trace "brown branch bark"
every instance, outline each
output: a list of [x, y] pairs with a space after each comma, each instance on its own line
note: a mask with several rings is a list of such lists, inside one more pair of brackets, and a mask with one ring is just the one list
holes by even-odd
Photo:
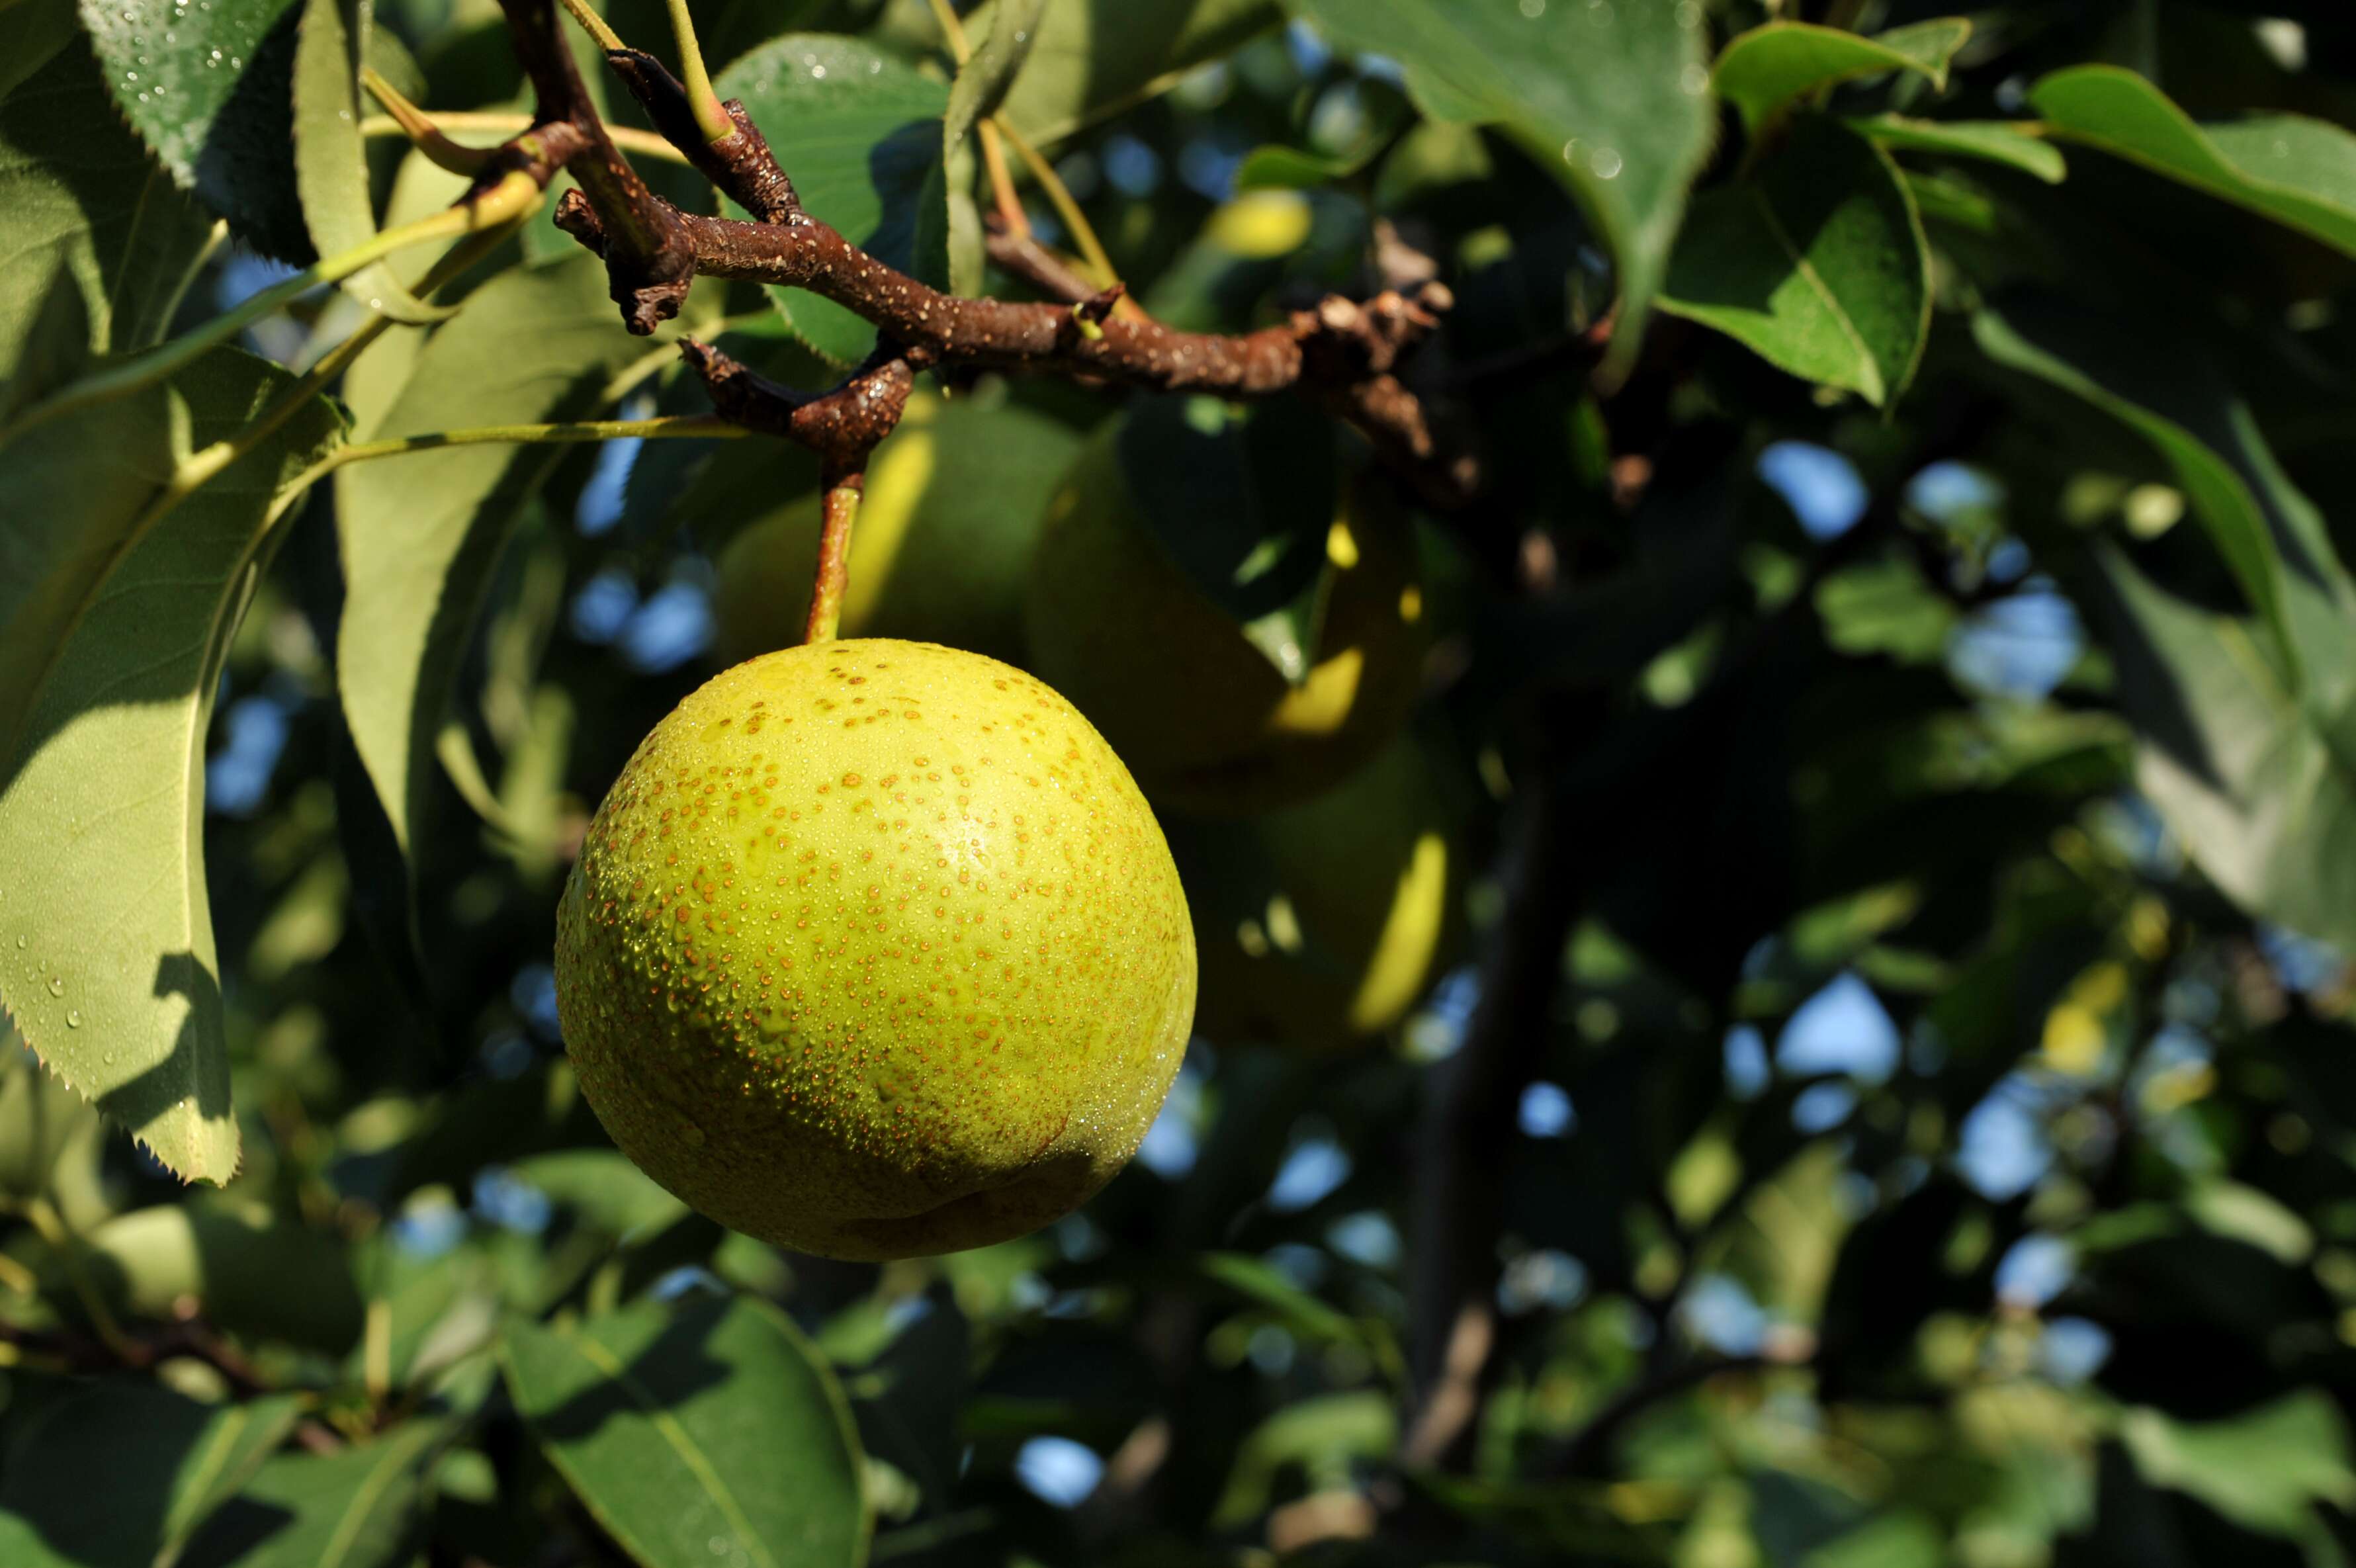
[[677, 314], [697, 270], [694, 248], [673, 207], [657, 199], [614, 144], [580, 79], [570, 50], [558, 32], [551, 0], [500, 0], [514, 48], [535, 92], [535, 126], [567, 125], [581, 140], [567, 163], [603, 220], [598, 252], [606, 261], [612, 294], [630, 331], [643, 336]]
[[1093, 297], [1098, 291], [1060, 255], [1039, 242], [1030, 231], [1015, 231], [994, 214], [986, 220], [985, 247], [988, 257], [1002, 270], [1051, 299], [1076, 306]]
[[740, 100], [724, 100], [723, 107], [737, 128], [731, 136], [717, 144], [703, 140], [683, 85], [654, 57], [634, 48], [607, 52], [606, 62], [648, 112], [657, 129], [717, 188], [764, 224], [794, 225], [807, 220], [795, 189]]
[[790, 439], [813, 450], [831, 471], [848, 475], [862, 470], [869, 452], [895, 428], [913, 390], [915, 371], [932, 363], [929, 354], [885, 346], [840, 385], [823, 393], [806, 393], [771, 381], [717, 349], [690, 338], [681, 341], [681, 355], [702, 380], [721, 417], [744, 427]]
[[[550, 0], [502, 0], [519, 54], [536, 90], [539, 121], [571, 124], [583, 139], [571, 162], [583, 189], [558, 206], [557, 224], [605, 261], [626, 324], [643, 333], [674, 314], [696, 273], [805, 288], [844, 306], [876, 326], [909, 366], [1044, 372], [1132, 387], [1252, 399], [1301, 390], [1365, 433], [1383, 458], [1436, 508], [1452, 510], [1468, 502], [1480, 485], [1480, 467], [1469, 452], [1438, 436], [1423, 402], [1395, 372], [1402, 358], [1430, 334], [1451, 302], [1444, 285], [1431, 281], [1359, 303], [1333, 295], [1282, 324], [1236, 336], [1185, 332], [1113, 310], [1119, 293], [1083, 289], [1077, 278], [1027, 253], [1018, 273], [1059, 297], [1050, 304], [950, 296], [882, 263], [801, 209], [789, 179], [738, 102], [726, 105], [737, 133], [717, 144], [702, 139], [680, 85], [659, 62], [637, 50], [613, 50], [607, 61], [693, 166], [755, 218], [750, 222], [685, 212], [651, 193], [613, 145], [554, 32]], [[722, 413], [763, 429], [791, 423], [807, 400], [774, 400], [759, 378], [731, 377], [738, 395]], [[765, 400], [777, 405], [764, 416], [742, 412]]]

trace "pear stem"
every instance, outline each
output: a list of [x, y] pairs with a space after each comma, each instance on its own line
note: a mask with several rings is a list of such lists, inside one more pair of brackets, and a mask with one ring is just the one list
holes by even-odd
[[847, 587], [851, 536], [863, 490], [863, 471], [839, 472], [830, 467], [825, 477], [821, 533], [804, 640], [807, 645], [836, 639]]

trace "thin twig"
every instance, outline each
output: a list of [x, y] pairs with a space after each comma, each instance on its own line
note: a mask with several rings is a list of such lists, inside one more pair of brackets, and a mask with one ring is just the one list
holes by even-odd
[[491, 156], [492, 149], [466, 147], [451, 140], [418, 106], [412, 102], [372, 67], [364, 67], [360, 74], [361, 84], [383, 107], [395, 127], [431, 162], [445, 170], [471, 177], [478, 173]]
[[[537, 119], [570, 123], [585, 141], [573, 164], [583, 188], [558, 204], [556, 223], [606, 262], [614, 294], [634, 332], [672, 315], [695, 274], [804, 288], [839, 303], [874, 325], [913, 370], [941, 366], [1057, 373], [1106, 383], [1254, 399], [1300, 389], [1365, 433], [1379, 456], [1436, 509], [1464, 506], [1481, 483], [1477, 459], [1440, 440], [1420, 399], [1394, 373], [1404, 356], [1431, 333], [1452, 299], [1437, 281], [1358, 303], [1333, 295], [1281, 325], [1236, 336], [1181, 332], [1137, 316], [1124, 295], [1098, 289], [1082, 301], [1033, 304], [950, 296], [883, 263], [801, 209], [784, 172], [738, 102], [726, 105], [736, 134], [713, 143], [697, 126], [691, 90], [642, 52], [618, 48], [608, 59], [676, 148], [755, 219], [750, 222], [686, 212], [651, 194], [618, 155], [553, 34], [549, 0], [500, 0], [538, 99]], [[1051, 193], [1069, 199], [1052, 170], [1015, 132], [1001, 126]], [[1110, 264], [1076, 209], [1066, 219], [1109, 285]], [[760, 399], [765, 382], [732, 377], [739, 395], [729, 418]], [[808, 400], [782, 401], [767, 424], [791, 424]]]
[[695, 253], [674, 209], [656, 198], [615, 145], [578, 75], [571, 51], [558, 33], [549, 0], [500, 0], [515, 50], [535, 93], [535, 127], [568, 126], [581, 140], [568, 165], [605, 223], [603, 254], [607, 263], [611, 295], [621, 307], [627, 329], [644, 336], [677, 314], [697, 270]]
[[1001, 117], [993, 116], [993, 122], [1030, 170], [1087, 263], [1098, 274], [1099, 285], [1115, 282], [1119, 277], [1107, 251], [1086, 215], [1056, 171], [1037, 148]]
[[981, 121], [977, 127], [978, 137], [998, 217], [1011, 232], [1028, 239], [1032, 233], [1031, 221], [1016, 190], [1004, 156], [1003, 142], [995, 116]]
[[1076, 305], [1092, 297], [1099, 287], [1076, 271], [1065, 257], [1039, 242], [1027, 226], [1018, 231], [995, 215], [985, 220], [985, 245], [988, 257], [1004, 271], [1053, 299]]
[[[533, 122], [530, 114], [481, 111], [438, 111], [421, 114], [428, 126], [442, 133], [477, 133], [509, 136], [530, 128]], [[668, 139], [654, 133], [634, 127], [608, 125], [608, 134], [618, 147], [636, 155], [675, 165], [690, 165], [690, 157]], [[365, 116], [360, 123], [360, 134], [367, 138], [409, 135], [405, 126], [388, 113]], [[461, 147], [469, 154], [479, 149]]]

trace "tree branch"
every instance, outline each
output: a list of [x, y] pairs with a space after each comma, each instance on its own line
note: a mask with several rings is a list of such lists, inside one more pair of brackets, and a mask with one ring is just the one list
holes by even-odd
[[[1023, 303], [950, 296], [883, 263], [802, 209], [787, 177], [738, 102], [725, 105], [736, 133], [715, 142], [702, 135], [686, 90], [659, 60], [628, 48], [608, 51], [608, 61], [679, 152], [756, 220], [744, 221], [686, 212], [652, 194], [622, 157], [586, 97], [554, 27], [550, 0], [500, 0], [538, 101], [538, 122], [565, 122], [584, 137], [571, 162], [582, 187], [558, 205], [556, 223], [605, 261], [627, 325], [641, 333], [672, 315], [696, 273], [803, 288], [841, 304], [874, 325], [911, 370], [942, 366], [1055, 373], [1125, 386], [1254, 399], [1300, 389], [1364, 432], [1381, 457], [1437, 509], [1462, 507], [1481, 483], [1478, 462], [1438, 438], [1422, 401], [1394, 373], [1402, 358], [1432, 333], [1452, 299], [1436, 280], [1359, 303], [1333, 295], [1282, 324], [1236, 336], [1183, 332], [1113, 309], [1120, 295], [1093, 289], [1082, 296], [1067, 276], [1044, 285], [1056, 303]], [[722, 376], [739, 394], [723, 413], [791, 427], [809, 400], [785, 397], [737, 367]], [[1025, 275], [1036, 282], [1050, 275], [1033, 263]]]
[[1461, 1460], [1469, 1446], [1494, 1339], [1494, 1305], [1504, 1207], [1505, 1150], [1511, 1143], [1521, 1092], [1537, 1075], [1549, 1037], [1551, 1004], [1563, 979], [1563, 954], [1583, 896], [1577, 877], [1567, 873], [1572, 836], [1561, 779], [1568, 752], [1584, 728], [1575, 714], [1553, 710], [1540, 714], [1539, 759], [1515, 808], [1503, 856], [1504, 909], [1480, 967], [1480, 992], [1458, 1052], [1437, 1068], [1417, 1144], [1408, 1309], [1412, 1420], [1403, 1450], [1415, 1465], [1447, 1465]]
[[820, 394], [805, 393], [769, 380], [715, 348], [687, 338], [680, 343], [681, 355], [702, 380], [721, 417], [734, 424], [790, 439], [815, 451], [828, 468], [844, 476], [862, 471], [869, 452], [895, 428], [913, 390], [915, 371], [929, 366], [931, 358], [920, 352], [883, 347], [838, 387]]
[[697, 270], [694, 249], [675, 209], [656, 197], [615, 145], [581, 81], [571, 53], [558, 31], [551, 0], [500, 0], [516, 52], [535, 91], [535, 128], [565, 124], [581, 139], [565, 161], [603, 219], [604, 243], [597, 250], [606, 262], [612, 293], [631, 332], [644, 336], [677, 314]]
[[607, 52], [607, 63], [649, 114], [659, 131], [716, 188], [763, 223], [788, 225], [807, 220], [794, 188], [739, 100], [726, 100], [722, 106], [736, 127], [731, 136], [716, 142], [703, 139], [685, 88], [659, 60], [639, 49], [625, 48]]

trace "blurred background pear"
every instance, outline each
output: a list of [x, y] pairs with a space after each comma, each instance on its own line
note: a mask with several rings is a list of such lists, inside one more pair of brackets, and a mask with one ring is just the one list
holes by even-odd
[[1050, 501], [1032, 574], [1024, 623], [1033, 668], [1092, 719], [1156, 802], [1192, 814], [1228, 817], [1269, 811], [1317, 798], [1368, 761], [1400, 729], [1419, 693], [1429, 631], [1413, 524], [1379, 478], [1348, 486], [1326, 532], [1299, 679], [1289, 681], [1237, 616], [1206, 595], [1154, 536], [1123, 466], [1118, 420], [1090, 442]]
[[[880, 636], [940, 643], [1012, 660], [1020, 654], [1023, 586], [1051, 489], [1083, 439], [1056, 419], [1006, 400], [1002, 386], [948, 399], [926, 388], [913, 394], [903, 424], [873, 455], [856, 526], [841, 630], [844, 638]], [[819, 497], [812, 490], [737, 533], [720, 553], [715, 601], [718, 653], [730, 664], [801, 641], [819, 532]]]
[[1217, 1043], [1262, 1041], [1313, 1049], [1333, 1049], [1370, 1039], [1398, 1025], [1428, 989], [1460, 936], [1464, 858], [1457, 830], [1462, 818], [1430, 749], [1413, 736], [1403, 736], [1341, 787], [1312, 801], [1240, 822], [1168, 818], [1164, 822], [1188, 889], [1200, 959], [1197, 1031]]

